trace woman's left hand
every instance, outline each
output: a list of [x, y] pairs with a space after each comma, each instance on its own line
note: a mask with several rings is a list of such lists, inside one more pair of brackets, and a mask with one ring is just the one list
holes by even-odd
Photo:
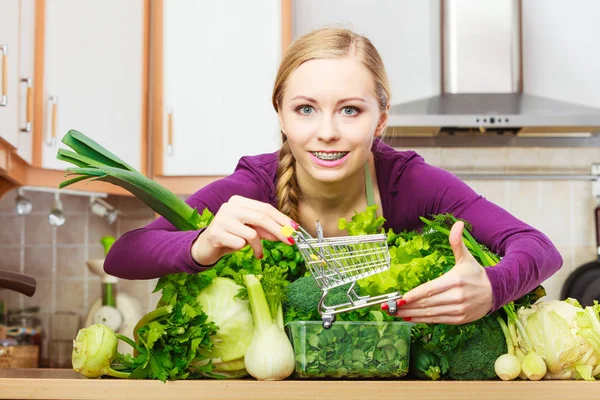
[[397, 301], [399, 306], [396, 315], [412, 322], [431, 323], [462, 324], [474, 321], [486, 315], [491, 309], [493, 305], [493, 298], [491, 284], [483, 268], [468, 250], [461, 239], [464, 227], [463, 222], [456, 222], [451, 229], [449, 239], [455, 258], [456, 265], [445, 274], [433, 280], [424, 283], [404, 294], [402, 299]]

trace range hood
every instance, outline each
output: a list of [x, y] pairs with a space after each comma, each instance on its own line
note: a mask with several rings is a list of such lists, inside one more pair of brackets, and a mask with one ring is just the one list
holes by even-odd
[[521, 45], [521, 2], [517, 0], [495, 0], [491, 2], [476, 0], [441, 0], [441, 61], [441, 94], [411, 102], [394, 105], [390, 108], [386, 134], [395, 137], [426, 137], [450, 135], [532, 137], [592, 137], [600, 133], [600, 109], [593, 108], [523, 93]]

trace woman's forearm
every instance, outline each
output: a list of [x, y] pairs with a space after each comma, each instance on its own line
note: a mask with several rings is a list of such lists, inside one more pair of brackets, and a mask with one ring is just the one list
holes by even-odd
[[157, 229], [150, 229], [146, 227], [127, 232], [114, 243], [105, 260], [104, 269], [108, 274], [125, 279], [151, 279], [160, 277], [167, 274], [182, 272], [195, 273], [203, 269], [194, 262], [190, 253], [192, 243], [201, 231], [176, 231]]
[[534, 236], [522, 237], [507, 246], [507, 254], [497, 266], [485, 268], [492, 287], [493, 295], [493, 306], [492, 311], [499, 309], [505, 304], [518, 299], [532, 290], [559, 270], [563, 262], [561, 255], [547, 238], [539, 234]]

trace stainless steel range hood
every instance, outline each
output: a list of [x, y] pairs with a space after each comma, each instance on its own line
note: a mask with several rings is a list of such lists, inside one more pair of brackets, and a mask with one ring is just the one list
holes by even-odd
[[477, 0], [441, 0], [442, 40], [441, 95], [392, 106], [389, 115], [387, 135], [395, 137], [426, 137], [450, 135], [490, 136], [505, 135], [513, 137], [591, 137], [600, 133], [600, 109], [593, 108], [523, 93], [521, 45], [521, 4], [519, 0], [496, 0], [492, 2]]

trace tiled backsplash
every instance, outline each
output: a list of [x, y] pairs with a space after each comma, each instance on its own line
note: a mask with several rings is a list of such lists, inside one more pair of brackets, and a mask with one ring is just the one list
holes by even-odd
[[[90, 305], [101, 296], [100, 278], [89, 273], [85, 260], [104, 257], [100, 239], [104, 235], [116, 236], [146, 224], [154, 218], [153, 212], [135, 198], [108, 196], [107, 201], [124, 212], [114, 225], [108, 225], [106, 220], [89, 213], [89, 197], [61, 195], [67, 223], [58, 229], [50, 227], [47, 217], [52, 205], [53, 195], [39, 192], [26, 192], [34, 204], [33, 213], [24, 217], [16, 216], [14, 208], [16, 192], [12, 191], [0, 200], [0, 269], [33, 275], [38, 281], [38, 290], [32, 298], [6, 291], [0, 292], [10, 308], [21, 308], [36, 305], [40, 307], [43, 328], [47, 330], [50, 315], [56, 311], [73, 311], [79, 314], [83, 323]], [[565, 279], [576, 267], [596, 257], [593, 209], [595, 205], [590, 181], [472, 180], [468, 182], [475, 190], [523, 220], [546, 233], [556, 245], [564, 258], [564, 267], [545, 283], [549, 298], [558, 298]], [[424, 148], [414, 149], [431, 164], [443, 167], [455, 172], [521, 172], [589, 174], [591, 165], [600, 161], [600, 148], [500, 148]], [[154, 308], [160, 294], [151, 294], [157, 280], [137, 281], [119, 280], [118, 289], [136, 298], [147, 312]], [[47, 344], [44, 344], [42, 358], [47, 358]]]
[[[109, 225], [106, 219], [98, 217], [89, 211], [89, 196], [60, 195], [67, 223], [55, 229], [48, 224], [48, 215], [53, 204], [54, 194], [31, 191], [24, 193], [33, 203], [33, 210], [29, 216], [17, 216], [14, 210], [16, 191], [10, 191], [0, 201], [0, 269], [31, 275], [37, 279], [37, 290], [32, 298], [13, 292], [1, 291], [0, 296], [6, 303], [8, 309], [18, 309], [39, 305], [43, 331], [48, 332], [50, 315], [57, 311], [70, 311], [79, 314], [83, 325], [90, 306], [101, 296], [101, 279], [89, 271], [85, 262], [90, 259], [103, 258], [104, 252], [100, 240], [105, 235], [119, 236], [123, 233], [145, 225], [154, 218], [154, 214], [145, 204], [132, 197], [109, 196], [106, 201], [123, 212], [114, 224]], [[158, 294], [151, 295], [157, 280], [145, 281], [120, 280], [117, 289], [134, 297], [140, 302], [145, 311], [153, 309], [158, 299]], [[48, 338], [46, 334], [41, 359], [47, 361]]]

